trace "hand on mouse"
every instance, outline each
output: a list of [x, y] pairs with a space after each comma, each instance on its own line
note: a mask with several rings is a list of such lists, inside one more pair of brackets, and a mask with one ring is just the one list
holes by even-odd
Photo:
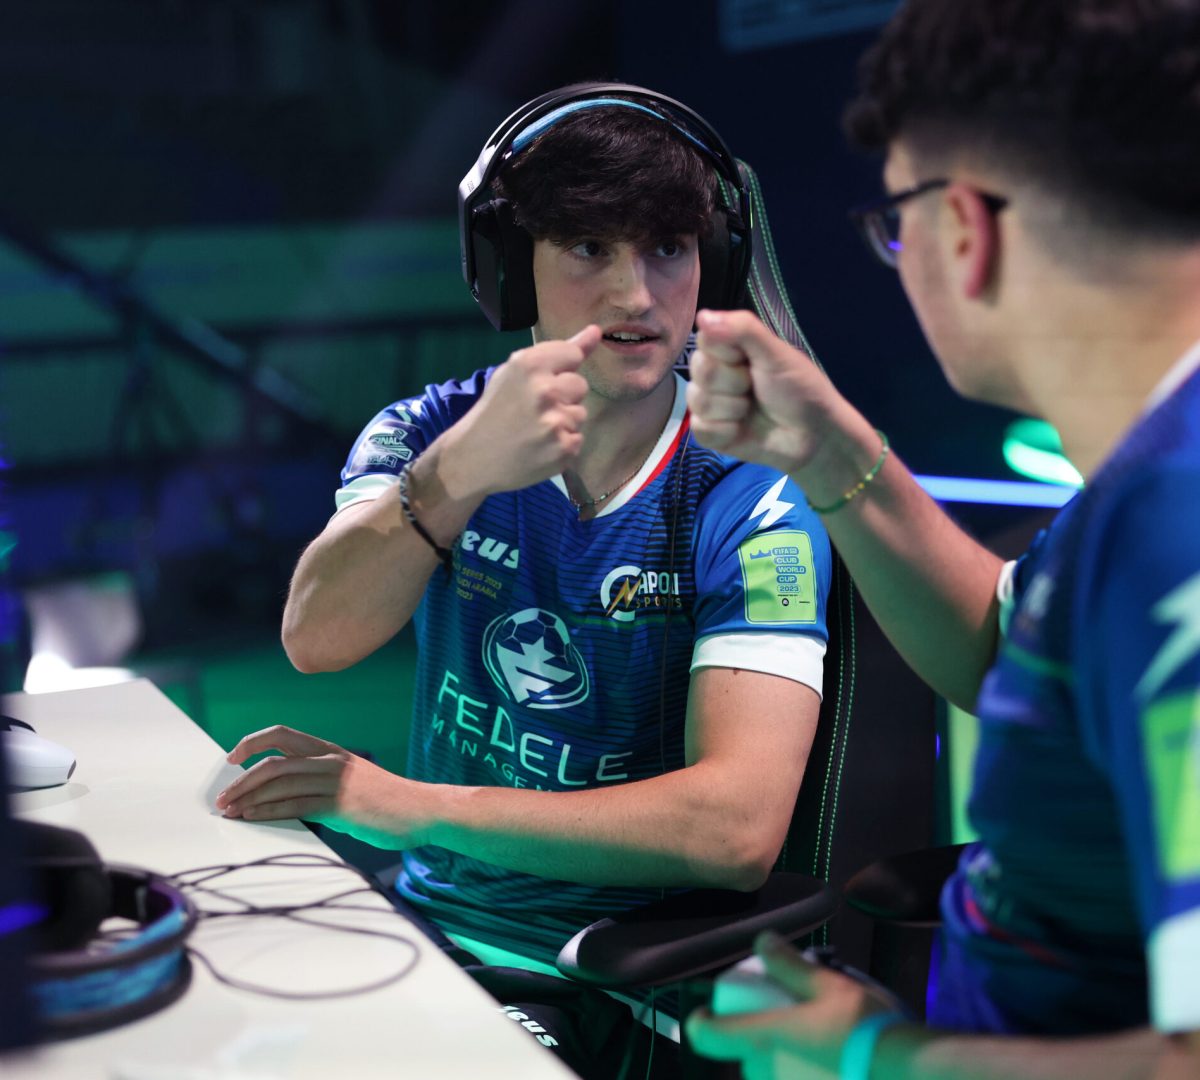
[[888, 1009], [867, 987], [839, 972], [808, 962], [792, 947], [770, 932], [760, 935], [755, 948], [772, 980], [787, 990], [798, 1003], [790, 1007], [723, 1017], [706, 1008], [695, 1010], [686, 1021], [688, 1037], [695, 1052], [716, 1060], [740, 1061], [747, 1080], [765, 1080], [776, 1077], [837, 1078], [842, 1046], [852, 1028], [866, 1017]]
[[298, 818], [320, 822], [378, 847], [399, 849], [419, 842], [421, 790], [427, 786], [398, 776], [330, 742], [278, 724], [244, 737], [226, 757], [230, 762], [238, 765], [257, 753], [279, 751], [253, 765], [217, 796], [216, 806], [226, 817], [257, 821], [268, 821]]

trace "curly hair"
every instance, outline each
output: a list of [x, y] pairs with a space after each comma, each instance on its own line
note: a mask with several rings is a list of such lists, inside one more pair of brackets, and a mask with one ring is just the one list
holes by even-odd
[[922, 153], [943, 156], [964, 150], [1000, 165], [1011, 164], [1078, 201], [1104, 224], [1194, 237], [1200, 227], [1200, 0], [907, 0], [859, 65], [860, 90], [844, 115], [848, 137], [863, 149], [882, 150], [899, 137]]
[[689, 234], [707, 235], [716, 202], [716, 176], [706, 157], [671, 125], [644, 112], [620, 106], [597, 106], [570, 113], [551, 125], [503, 168], [493, 188], [513, 204], [516, 220], [536, 238], [564, 242], [582, 239], [619, 240], [650, 244], [665, 238]]

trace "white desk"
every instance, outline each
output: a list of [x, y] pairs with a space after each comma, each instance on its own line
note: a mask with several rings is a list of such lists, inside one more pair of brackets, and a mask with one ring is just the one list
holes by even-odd
[[[108, 1032], [61, 1042], [0, 1064], [4, 1078], [109, 1078], [125, 1080], [262, 1080], [269, 1078], [470, 1077], [568, 1078], [573, 1075], [510, 1019], [461, 971], [377, 896], [366, 894], [345, 902], [375, 905], [379, 913], [313, 914], [314, 919], [345, 919], [411, 938], [420, 950], [417, 966], [405, 979], [382, 990], [343, 999], [291, 1003], [221, 986], [198, 962], [186, 995], [162, 1012]], [[15, 795], [17, 814], [84, 832], [106, 862], [128, 863], [163, 873], [294, 852], [333, 854], [300, 823], [250, 823], [225, 819], [213, 810], [213, 799], [241, 769], [226, 763], [221, 749], [147, 680], [96, 689], [2, 699], [4, 711], [34, 725], [40, 733], [73, 749], [79, 765], [67, 786]], [[383, 978], [403, 965], [411, 952], [393, 941], [305, 927], [281, 918], [203, 921], [189, 940], [230, 976], [295, 991], [346, 988]], [[340, 870], [258, 868], [213, 884], [261, 904], [324, 897], [357, 883], [352, 874]]]

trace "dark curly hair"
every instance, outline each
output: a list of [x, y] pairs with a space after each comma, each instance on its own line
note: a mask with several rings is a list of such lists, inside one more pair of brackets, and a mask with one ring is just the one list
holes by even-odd
[[516, 220], [536, 238], [564, 242], [582, 239], [619, 240], [650, 244], [667, 237], [689, 234], [707, 235], [716, 202], [716, 176], [707, 158], [671, 125], [641, 111], [620, 106], [594, 106], [564, 116], [537, 137], [502, 169], [493, 188], [513, 204]]
[[1002, 167], [1010, 165], [1066, 196], [1094, 224], [1185, 240], [1200, 235], [1200, 0], [907, 0], [860, 63], [860, 95], [846, 108], [845, 125], [850, 139], [864, 149], [882, 150], [899, 137], [918, 154], [937, 160], [962, 151]]

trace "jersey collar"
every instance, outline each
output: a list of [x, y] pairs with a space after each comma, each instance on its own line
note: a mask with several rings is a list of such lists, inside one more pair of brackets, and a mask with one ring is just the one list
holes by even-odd
[[[609, 500], [591, 520], [595, 520], [609, 515], [628, 503], [642, 490], [651, 483], [670, 461], [688, 428], [688, 416], [686, 404], [686, 382], [678, 373], [674, 373], [675, 391], [671, 413], [658, 440], [639, 471], [623, 489]], [[565, 482], [561, 474], [553, 477], [552, 481], [563, 497], [569, 499]]]
[[1152, 411], [1179, 389], [1200, 366], [1200, 341], [1198, 341], [1169, 369], [1150, 394], [1143, 409], [1143, 415]]

